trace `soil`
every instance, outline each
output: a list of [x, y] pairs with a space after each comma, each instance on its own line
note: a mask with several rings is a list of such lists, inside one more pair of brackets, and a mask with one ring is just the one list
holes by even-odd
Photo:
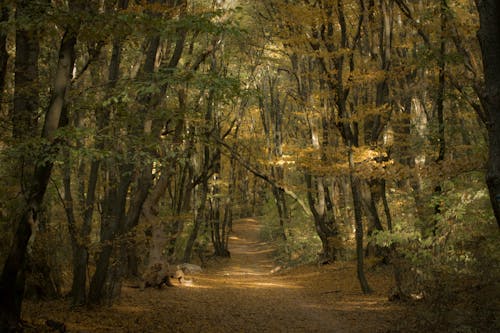
[[390, 271], [386, 268], [375, 267], [367, 269], [367, 278], [375, 292], [369, 295], [362, 295], [355, 274], [355, 264], [350, 262], [323, 266], [311, 265], [290, 269], [282, 269], [273, 262], [273, 245], [260, 240], [260, 225], [256, 219], [243, 219], [234, 222], [230, 243], [231, 259], [215, 260], [202, 273], [185, 277], [189, 280], [181, 285], [175, 281], [175, 287], [171, 288], [138, 290], [133, 288], [124, 288], [121, 299], [114, 306], [95, 309], [70, 309], [67, 301], [35, 302], [26, 301], [23, 308], [23, 319], [27, 322], [28, 331], [40, 332], [48, 320], [64, 323], [67, 332], [309, 332], [397, 332], [403, 310], [398, 304], [387, 301], [388, 290], [392, 284]]

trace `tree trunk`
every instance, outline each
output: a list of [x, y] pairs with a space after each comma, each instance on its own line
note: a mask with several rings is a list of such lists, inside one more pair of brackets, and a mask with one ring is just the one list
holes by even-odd
[[[118, 170], [112, 170], [113, 166], [109, 167], [115, 182], [110, 182], [105, 200], [106, 210], [101, 222], [101, 250], [96, 266], [96, 270], [91, 280], [88, 300], [89, 304], [99, 304], [105, 301], [112, 301], [108, 298], [114, 296], [120, 288], [121, 280], [120, 272], [123, 272], [126, 264], [126, 250], [117, 248], [113, 249], [115, 245], [124, 246], [117, 243], [117, 237], [127, 232], [134, 226], [138, 224], [142, 207], [152, 184], [152, 163], [132, 163], [127, 161], [134, 161], [134, 157], [130, 156], [126, 161], [118, 166]], [[151, 123], [148, 119], [148, 113], [154, 97], [152, 93], [139, 93], [136, 98], [138, 105], [142, 106], [137, 113], [138, 118], [136, 123], [128, 128], [128, 135], [136, 139], [141, 139], [151, 135]], [[160, 44], [160, 35], [152, 35], [148, 40], [148, 47], [138, 77], [142, 79], [148, 78], [154, 72], [156, 59]], [[127, 203], [130, 187], [134, 179], [134, 172], [138, 173], [135, 190], [129, 201], [127, 211]], [[115, 253], [116, 264], [110, 268], [110, 263], [113, 253]], [[134, 151], [129, 151], [128, 154], [134, 154]], [[148, 0], [152, 4], [153, 0]]]
[[392, 232], [393, 228], [392, 219], [392, 217], [390, 209], [387, 198], [386, 181], [385, 179], [381, 179], [380, 182], [381, 192], [384, 211], [386, 218], [387, 226], [388, 230]]
[[[183, 165], [176, 171], [178, 178], [174, 196], [172, 200], [172, 208], [175, 219], [170, 227], [169, 233], [170, 237], [169, 238], [168, 255], [170, 262], [176, 262], [175, 251], [177, 241], [184, 231], [184, 214], [190, 212], [191, 201], [193, 188], [193, 167], [190, 162]], [[191, 161], [192, 148], [187, 146], [185, 154], [183, 157], [186, 161]], [[171, 164], [171, 169], [174, 173], [176, 169], [177, 159]], [[174, 139], [174, 144], [181, 144], [176, 142]], [[191, 146], [191, 142], [187, 144]]]
[[476, 0], [480, 18], [480, 28], [478, 33], [482, 54], [485, 82], [485, 90], [481, 97], [481, 103], [487, 115], [488, 119], [487, 127], [489, 142], [489, 154], [487, 168], [486, 181], [494, 214], [498, 225], [500, 229], [500, 3], [496, 0]]
[[[306, 173], [305, 177], [307, 186], [307, 196], [310, 209], [313, 215], [316, 231], [322, 243], [322, 251], [320, 254], [319, 261], [321, 264], [332, 263], [338, 259], [338, 254], [341, 249], [338, 247], [339, 241], [339, 233], [337, 224], [335, 218], [332, 203], [327, 203], [329, 200], [328, 188], [325, 188], [323, 177], [316, 177], [314, 182], [316, 185], [313, 184], [313, 178], [310, 174]], [[313, 195], [315, 192], [316, 196]]]
[[[7, 259], [4, 265], [0, 282], [0, 293], [2, 297], [0, 304], [0, 331], [6, 331], [15, 330], [20, 320], [21, 306], [24, 295], [25, 281], [25, 267], [27, 246], [36, 222], [36, 210], [40, 205], [46, 189], [46, 180], [35, 178], [33, 174], [19, 175], [16, 167], [13, 176], [20, 179], [19, 185], [22, 190], [30, 185], [29, 193], [23, 193], [27, 198], [22, 200], [19, 204], [20, 213], [12, 214], [13, 221], [18, 224]], [[39, 102], [38, 91], [35, 83], [38, 79], [38, 63], [39, 44], [36, 33], [32, 31], [27, 31], [23, 26], [18, 26], [16, 32], [16, 46], [14, 108], [11, 116], [13, 127], [13, 138], [21, 142], [26, 139], [34, 136], [35, 128], [35, 119]], [[20, 20], [29, 13], [29, 4], [25, 1], [18, 1], [15, 19]], [[21, 163], [20, 168], [25, 168], [24, 164], [31, 165], [35, 162], [26, 152], [21, 152], [20, 157]], [[2, 3], [2, 17], [6, 8]], [[43, 168], [46, 164], [37, 168]]]
[[[24, 275], [23, 268], [25, 261], [28, 242], [32, 233], [32, 228], [37, 219], [37, 214], [42, 204], [52, 170], [53, 164], [42, 151], [42, 155], [36, 157], [34, 174], [26, 183], [30, 186], [25, 201], [20, 209], [15, 236], [2, 272], [0, 283], [0, 292], [2, 299], [0, 306], [0, 331], [8, 331], [15, 330], [20, 320], [21, 303], [23, 299], [24, 285]], [[72, 71], [75, 59], [75, 48], [78, 26], [69, 26], [64, 34], [59, 51], [59, 59], [56, 72], [55, 85], [50, 103], [46, 112], [44, 127], [42, 133], [42, 137], [52, 145], [55, 131], [59, 127], [59, 123], [65, 104], [65, 97], [71, 81]], [[70, 1], [70, 9], [75, 10], [81, 10], [78, 5]], [[24, 53], [30, 51], [20, 48], [16, 52]], [[17, 133], [23, 136], [21, 127]], [[48, 150], [53, 147], [46, 147], [46, 155]], [[27, 110], [19, 110], [21, 114]], [[15, 117], [19, 116], [16, 111]]]
[[[87, 268], [89, 255], [87, 247], [88, 237], [90, 236], [92, 220], [94, 215], [94, 209], [99, 171], [101, 164], [101, 160], [96, 158], [92, 160], [89, 173], [86, 194], [83, 194], [83, 187], [81, 195], [84, 199], [83, 221], [80, 230], [74, 230], [75, 236], [72, 247], [73, 251], [73, 278], [71, 292], [73, 306], [85, 304], [86, 300], [87, 278]], [[121, 62], [121, 56], [122, 40], [118, 38], [113, 41], [108, 76], [109, 90], [113, 89], [116, 85], [119, 75], [119, 66]], [[103, 108], [97, 110], [96, 118], [97, 120], [98, 134], [107, 128], [110, 120], [110, 110]], [[103, 149], [107, 144], [103, 138], [97, 138], [96, 149], [99, 150]], [[120, 0], [118, 4], [119, 9], [125, 9], [128, 4], [128, 0]]]
[[[191, 259], [193, 249], [202, 223], [206, 216], [206, 211], [209, 189], [208, 181], [211, 175], [211, 165], [221, 156], [215, 156], [211, 157], [211, 152], [209, 144], [211, 135], [210, 128], [208, 126], [204, 134], [207, 142], [203, 147], [203, 164], [200, 177], [200, 185], [201, 189], [200, 202], [198, 207], [195, 206], [196, 211], [195, 215], [193, 228], [189, 236], [186, 244], [183, 258], [183, 262], [189, 263]], [[208, 93], [207, 104], [207, 108], [205, 114], [205, 122], [207, 125], [212, 123], [213, 107], [213, 98], [214, 92], [212, 88]], [[215, 70], [214, 59], [212, 65], [212, 70]], [[214, 159], [213, 163], [211, 159]]]
[[24, 295], [25, 281], [25, 276], [24, 265], [26, 257], [26, 250], [28, 242], [32, 233], [33, 218], [31, 209], [26, 208], [19, 219], [15, 236], [2, 272], [0, 283], [0, 293], [2, 296], [0, 303], [0, 332], [6, 332], [17, 331], [20, 321], [21, 307]]
[[[278, 76], [273, 77], [268, 74], [262, 82], [262, 93], [264, 96], [260, 98], [259, 105], [262, 123], [267, 143], [267, 149], [269, 153], [269, 160], [272, 161], [282, 158], [283, 154], [282, 148], [283, 144], [282, 126], [286, 97], [280, 96], [279, 88], [278, 84], [279, 80]], [[275, 199], [278, 214], [280, 229], [280, 233], [283, 240], [287, 240], [285, 226], [290, 219], [290, 215], [283, 188], [276, 186], [272, 186], [272, 192]], [[271, 164], [270, 170], [272, 178], [279, 183], [284, 180], [284, 166]]]
[[64, 200], [64, 207], [66, 215], [71, 243], [73, 258], [73, 280], [71, 292], [71, 296], [73, 301], [73, 305], [80, 305], [85, 301], [86, 291], [86, 273], [88, 255], [86, 253], [86, 248], [84, 243], [85, 239], [80, 239], [78, 234], [76, 218], [74, 212], [74, 205], [71, 188], [71, 167], [70, 152], [69, 148], [65, 148], [63, 155], [64, 162], [63, 167]]
[[[7, 49], [7, 34], [6, 29], [1, 29], [0, 32], [0, 106], [3, 100], [3, 95], [5, 84], [5, 80], [7, 72], [7, 67], [9, 55]], [[9, 9], [3, 1], [0, 5], [0, 23], [2, 24], [7, 22], [9, 18]]]
[[355, 217], [355, 224], [356, 228], [355, 233], [356, 244], [357, 266], [357, 276], [362, 290], [364, 294], [372, 293], [372, 291], [366, 279], [364, 272], [364, 265], [363, 236], [364, 231], [363, 228], [362, 216], [361, 187], [360, 181], [357, 176], [353, 174], [353, 169], [354, 165], [352, 153], [350, 149], [349, 152], [350, 180], [351, 185], [354, 209]]
[[201, 184], [200, 183], [201, 189], [200, 202], [199, 206], [196, 211], [193, 228], [190, 234], [186, 244], [183, 258], [183, 262], [188, 263], [191, 261], [192, 251], [200, 229], [202, 223], [205, 218], [206, 203], [208, 195], [208, 185], [207, 176], [205, 176]]
[[[367, 226], [367, 236], [371, 237], [375, 231], [384, 231], [381, 221], [379, 213], [377, 207], [378, 200], [377, 195], [378, 197], [377, 189], [375, 188], [376, 184], [380, 182], [380, 179], [375, 179], [367, 182], [369, 188], [362, 191], [362, 198], [363, 206], [365, 209], [366, 215], [369, 219], [369, 222]], [[367, 257], [371, 256], [374, 257], [383, 255], [382, 248], [376, 244], [375, 245], [373, 241], [369, 241], [366, 247], [365, 253]]]
[[[115, 188], [110, 188], [107, 193], [105, 205], [101, 223], [101, 246], [96, 265], [96, 270], [90, 283], [90, 288], [88, 298], [88, 304], [99, 304], [103, 302], [105, 297], [105, 285], [107, 278], [109, 263], [113, 249], [115, 239], [120, 223], [124, 218], [128, 191], [131, 180], [129, 176], [124, 176], [118, 183]], [[120, 175], [129, 175], [132, 171], [127, 169], [127, 167], [121, 167]], [[116, 179], [119, 177], [112, 177]]]

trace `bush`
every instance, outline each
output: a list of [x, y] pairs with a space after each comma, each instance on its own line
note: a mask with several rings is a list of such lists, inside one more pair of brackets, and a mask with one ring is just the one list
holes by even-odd
[[421, 236], [429, 233], [419, 228], [418, 225], [431, 225], [431, 223], [399, 223], [393, 233], [385, 232], [374, 235], [377, 244], [392, 247], [391, 259], [395, 269], [397, 285], [393, 297], [406, 300], [418, 301], [417, 321], [421, 329], [444, 332], [493, 332], [500, 331], [500, 322], [497, 316], [500, 305], [500, 252], [498, 246], [500, 239], [498, 228], [491, 214], [487, 192], [482, 186], [469, 186], [459, 181], [444, 183], [444, 192], [438, 197], [441, 211], [436, 217], [435, 231], [427, 237]]

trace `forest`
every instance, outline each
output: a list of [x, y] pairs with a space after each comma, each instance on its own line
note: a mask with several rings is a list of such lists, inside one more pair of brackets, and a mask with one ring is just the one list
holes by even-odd
[[[500, 332], [500, 38], [500, 3], [495, 0], [1, 0], [0, 11], [0, 332], [281, 332]], [[162, 300], [164, 322], [155, 326], [139, 317], [129, 327], [79, 327], [75, 315], [93, 317], [97, 324], [100, 311], [110, 317], [137, 301]], [[188, 326], [189, 309], [203, 316], [203, 326]], [[233, 327], [222, 326], [221, 312], [238, 314]], [[322, 297], [305, 311], [293, 312], [316, 293]], [[252, 329], [245, 315], [270, 325]], [[265, 316], [266, 306], [280, 312], [283, 320]], [[351, 299], [361, 306], [340, 308], [341, 300]], [[256, 305], [230, 302], [255, 297]], [[269, 287], [280, 284], [287, 287], [280, 294]], [[191, 277], [184, 267], [204, 270]], [[345, 326], [347, 318], [366, 326]], [[368, 310], [373, 302], [387, 309]], [[140, 290], [130, 286], [138, 281]]]

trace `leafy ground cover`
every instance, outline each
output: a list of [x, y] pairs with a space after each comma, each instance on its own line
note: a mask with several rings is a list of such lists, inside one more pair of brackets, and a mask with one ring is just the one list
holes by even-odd
[[187, 276], [188, 282], [171, 288], [138, 290], [133, 288], [125, 288], [121, 299], [114, 306], [92, 309], [81, 308], [70, 309], [68, 303], [62, 300], [46, 302], [24, 302], [23, 317], [27, 324], [28, 332], [50, 331], [46, 324], [47, 320], [63, 323], [67, 332], [366, 332], [392, 332], [407, 331], [411, 324], [403, 320], [406, 311], [402, 304], [387, 301], [388, 290], [392, 285], [392, 275], [388, 268], [373, 267], [366, 273], [375, 291], [372, 295], [362, 295], [356, 278], [354, 262], [341, 263], [325, 266], [308, 265], [286, 270], [276, 267], [272, 259], [273, 245], [260, 240], [260, 225], [257, 220], [247, 219], [235, 222], [230, 242], [231, 258], [226, 260], [211, 261], [209, 267], [200, 274]]

